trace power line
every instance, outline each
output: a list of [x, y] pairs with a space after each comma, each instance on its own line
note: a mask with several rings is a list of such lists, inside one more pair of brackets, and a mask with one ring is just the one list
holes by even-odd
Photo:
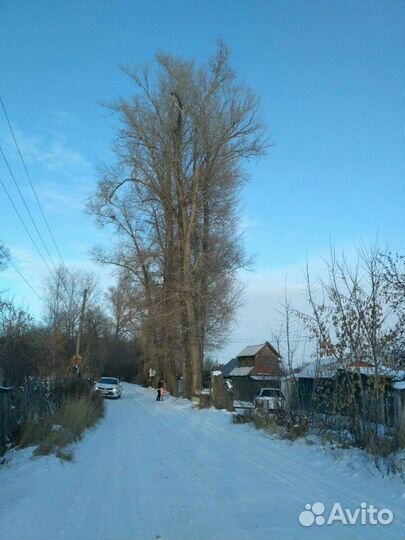
[[[57, 252], [69, 277], [70, 273], [65, 263], [62, 255], [59, 249], [38, 197], [21, 150], [18, 143], [2, 99], [0, 96], [0, 103], [15, 145], [33, 193], [45, 224]], [[16, 187], [26, 210], [37, 233], [44, 249], [57, 275], [58, 270], [39, 230], [16, 179], [11, 167], [4, 152], [0, 145], [0, 152]], [[52, 276], [53, 273], [42, 254], [42, 253], [27, 227], [10, 194], [3, 180], [0, 177], [0, 182], [4, 189], [8, 198], [19, 218], [23, 226], [41, 259]], [[64, 279], [61, 279], [62, 286], [69, 297], [70, 294]], [[37, 292], [34, 293], [39, 296]]]
[[20, 220], [20, 221], [32, 242], [37, 252], [50, 273], [52, 273], [52, 271], [43, 256], [31, 234], [26, 225], [18, 209], [14, 203], [12, 198], [6, 186], [1, 177], [0, 178], [0, 182], [8, 198], [16, 213]]
[[[242, 344], [246, 343], [250, 343], [257, 344], [266, 342], [264, 341], [269, 341], [269, 337], [266, 338], [261, 340], [259, 340], [254, 338], [252, 339], [247, 338], [227, 339], [227, 343], [238, 343]], [[312, 341], [312, 338], [308, 336], [304, 337], [301, 337], [296, 339], [294, 338], [290, 338], [290, 342], [294, 343], [298, 342], [303, 343]], [[287, 338], [282, 338], [277, 340], [281, 343], [287, 343]]]
[[36, 295], [42, 302], [44, 301], [42, 297], [40, 295], [27, 279], [14, 264], [11, 259], [6, 250], [0, 245], [0, 249], [3, 253], [4, 256], [8, 261], [14, 269], [17, 272], [27, 285]]
[[35, 198], [45, 224], [51, 238], [54, 246], [63, 264], [65, 264], [63, 257], [59, 249], [56, 241], [49, 224], [44, 212], [41, 204], [38, 197], [34, 186], [24, 158], [16, 138], [3, 101], [0, 96], [0, 103], [5, 117], [19, 155], [24, 169]]
[[[5, 191], [8, 198], [20, 220], [23, 226], [35, 248], [41, 259], [45, 265], [51, 275], [54, 274], [44, 257], [36, 242], [32, 236], [12, 198], [4, 182], [0, 176], [0, 182], [2, 186]], [[53, 266], [56, 274], [58, 273], [58, 270], [44, 243], [41, 235], [37, 228], [32, 216], [19, 189], [18, 185], [15, 181], [15, 183], [26, 208], [31, 218], [31, 219], [44, 247]], [[70, 294], [68, 290], [64, 280], [62, 278], [61, 283], [65, 290], [68, 295]], [[8, 163], [0, 145], [0, 151], [5, 159], [7, 165]], [[67, 272], [70, 277], [70, 273], [67, 267], [65, 266]], [[12, 176], [14, 180], [15, 180], [12, 171], [9, 169]]]
[[[27, 177], [47, 229], [51, 237], [56, 250], [67, 273], [71, 277], [70, 271], [66, 265], [53, 234], [38, 197], [24, 158], [15, 135], [2, 98], [0, 96], [0, 103], [10, 131]], [[0, 145], [0, 150], [2, 154], [10, 173], [19, 192], [21, 198], [35, 228], [40, 238], [42, 244], [52, 264], [56, 274], [59, 272], [47, 248], [32, 216], [26, 204], [23, 196], [2, 149]], [[69, 297], [70, 294], [63, 278], [61, 282], [64, 289]], [[40, 255], [42, 260], [45, 262], [39, 250], [37, 250]], [[52, 272], [47, 264], [45, 263], [49, 271]], [[28, 229], [24, 226], [26, 230]], [[9, 194], [8, 195], [11, 201]], [[32, 239], [31, 234], [30, 237]]]
[[27, 204], [12, 170], [2, 148], [0, 144], [0, 152], [11, 176], [26, 210], [37, 233], [39, 237], [43, 247], [51, 262], [56, 271], [56, 266], [49, 252], [41, 234], [37, 226], [30, 210]]

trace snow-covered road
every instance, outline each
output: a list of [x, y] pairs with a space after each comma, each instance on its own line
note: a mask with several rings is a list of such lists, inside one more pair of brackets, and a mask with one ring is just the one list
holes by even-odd
[[[156, 402], [152, 391], [126, 384], [122, 400], [106, 402], [106, 417], [75, 448], [74, 463], [63, 463], [53, 457], [29, 459], [30, 449], [14, 452], [8, 465], [0, 467], [0, 540], [152, 540], [158, 538], [176, 540], [275, 540], [381, 538], [398, 540], [405, 537], [405, 485], [398, 479], [384, 479], [377, 474], [373, 477], [361, 464], [358, 454], [348, 453], [337, 461], [315, 446], [272, 439], [246, 425], [232, 425], [229, 413], [211, 410], [197, 411], [187, 401], [171, 399], [162, 403]], [[328, 525], [303, 527], [297, 519], [307, 503], [322, 502], [328, 510], [335, 501], [350, 509], [358, 508], [363, 501], [380, 508], [387, 507], [395, 514], [391, 525], [343, 525], [339, 523]]]

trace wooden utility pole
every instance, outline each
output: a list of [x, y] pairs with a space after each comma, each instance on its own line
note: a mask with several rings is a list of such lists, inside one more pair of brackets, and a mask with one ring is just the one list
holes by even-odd
[[79, 327], [77, 339], [76, 344], [76, 358], [80, 357], [80, 345], [81, 337], [83, 326], [84, 315], [87, 296], [88, 290], [84, 288], [83, 294], [83, 298], [80, 316], [79, 323]]
[[87, 297], [88, 291], [86, 288], [83, 292], [83, 297], [82, 304], [79, 321], [79, 326], [77, 339], [76, 344], [76, 350], [75, 354], [71, 360], [71, 368], [76, 374], [80, 374], [81, 367], [82, 363], [82, 359], [80, 355], [80, 344], [83, 325], [85, 308]]

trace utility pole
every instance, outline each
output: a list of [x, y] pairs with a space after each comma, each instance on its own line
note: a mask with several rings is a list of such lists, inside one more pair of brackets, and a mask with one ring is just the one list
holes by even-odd
[[86, 288], [83, 292], [83, 297], [82, 304], [79, 321], [79, 326], [77, 339], [76, 344], [76, 351], [74, 355], [71, 360], [71, 370], [78, 375], [80, 375], [80, 371], [82, 362], [82, 359], [80, 355], [80, 344], [83, 325], [84, 316], [85, 308], [87, 297], [88, 290]]
[[75, 355], [77, 359], [80, 357], [80, 344], [83, 325], [84, 316], [85, 308], [87, 297], [88, 290], [84, 288], [83, 294], [83, 298], [80, 316], [79, 323], [79, 327], [76, 345], [76, 353]]

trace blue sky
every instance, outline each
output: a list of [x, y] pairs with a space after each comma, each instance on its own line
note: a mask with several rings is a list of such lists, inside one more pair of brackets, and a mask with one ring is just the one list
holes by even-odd
[[[300, 294], [301, 270], [307, 258], [316, 268], [331, 244], [350, 252], [356, 244], [374, 242], [377, 235], [381, 244], [403, 251], [405, 231], [405, 1], [236, 0], [194, 1], [176, 0], [122, 1], [93, 0], [64, 2], [3, 0], [0, 5], [0, 91], [48, 218], [66, 262], [79, 267], [93, 268], [89, 255], [91, 246], [108, 238], [83, 212], [83, 200], [95, 188], [97, 162], [111, 159], [110, 148], [116, 122], [97, 102], [131, 94], [131, 83], [117, 67], [123, 64], [140, 64], [151, 60], [158, 49], [203, 60], [214, 51], [216, 39], [221, 38], [231, 47], [233, 62], [241, 77], [261, 97], [263, 113], [273, 145], [265, 158], [248, 166], [252, 179], [242, 193], [241, 217], [248, 253], [256, 255], [255, 272], [241, 276], [247, 283], [246, 305], [239, 314], [242, 325], [234, 330], [229, 344], [219, 356], [222, 360], [244, 348], [243, 340], [254, 342], [268, 337], [286, 274], [298, 303], [302, 301]], [[0, 191], [0, 239], [9, 247], [15, 263], [39, 292], [46, 272], [3, 192]], [[41, 304], [11, 268], [1, 274], [1, 289], [6, 289], [39, 316]], [[0, 140], [28, 200], [32, 201], [29, 187], [14, 152], [4, 119], [0, 116]], [[0, 173], [18, 204], [17, 195], [3, 162]], [[105, 284], [110, 280], [106, 272], [98, 270]], [[31, 211], [40, 219], [35, 205]]]

